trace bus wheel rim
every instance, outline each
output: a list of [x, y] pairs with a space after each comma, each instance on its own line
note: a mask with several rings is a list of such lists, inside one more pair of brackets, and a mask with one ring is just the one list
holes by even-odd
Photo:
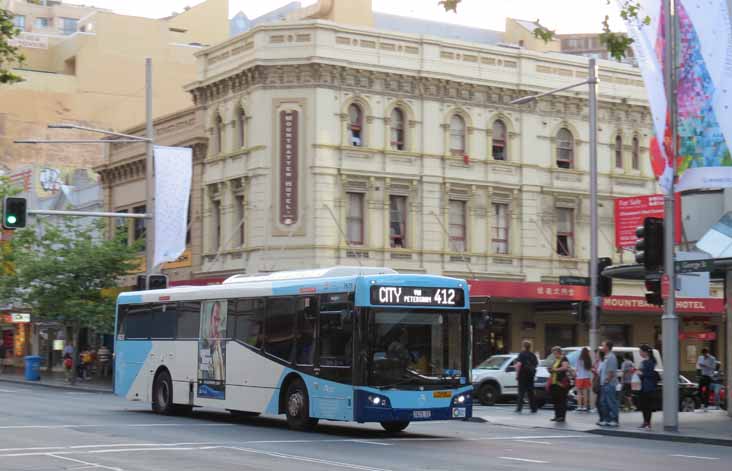
[[295, 417], [299, 416], [303, 407], [304, 402], [304, 398], [302, 393], [298, 391], [290, 395], [288, 402], [288, 411], [291, 416]]

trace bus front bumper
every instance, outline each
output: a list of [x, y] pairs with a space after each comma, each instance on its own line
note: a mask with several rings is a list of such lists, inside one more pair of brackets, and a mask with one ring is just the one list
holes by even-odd
[[438, 392], [434, 391], [385, 391], [368, 389], [355, 391], [354, 418], [357, 422], [407, 422], [443, 420], [465, 420], [472, 417], [472, 387], [462, 389]]

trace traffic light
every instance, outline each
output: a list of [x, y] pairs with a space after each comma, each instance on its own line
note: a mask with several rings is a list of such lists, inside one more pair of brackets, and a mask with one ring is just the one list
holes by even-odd
[[645, 272], [660, 272], [664, 261], [664, 226], [663, 219], [657, 218], [645, 218], [643, 226], [637, 228], [636, 233], [638, 240], [636, 244], [636, 262], [645, 266]]
[[571, 305], [571, 315], [575, 317], [580, 324], [586, 322], [587, 316], [587, 311], [588, 303], [584, 302], [572, 302]]
[[3, 203], [3, 209], [2, 228], [9, 230], [13, 230], [25, 227], [27, 218], [27, 203], [26, 198], [18, 197], [5, 197]]
[[607, 276], [602, 276], [602, 271], [606, 268], [612, 265], [612, 259], [608, 257], [602, 257], [598, 259], [598, 280], [597, 295], [601, 297], [608, 297], [612, 295], [612, 278]]
[[151, 290], [166, 289], [168, 286], [168, 276], [160, 274], [156, 274], [152, 275], [138, 275], [137, 278], [136, 289], [139, 291]]
[[661, 278], [656, 275], [646, 275], [645, 282], [645, 298], [647, 303], [651, 305], [661, 306], [663, 305], [662, 290], [662, 285]]

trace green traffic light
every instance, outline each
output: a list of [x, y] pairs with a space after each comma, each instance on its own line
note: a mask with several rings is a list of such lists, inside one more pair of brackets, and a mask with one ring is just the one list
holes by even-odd
[[17, 217], [13, 215], [8, 215], [6, 219], [7, 223], [10, 224], [16, 224], [17, 222]]

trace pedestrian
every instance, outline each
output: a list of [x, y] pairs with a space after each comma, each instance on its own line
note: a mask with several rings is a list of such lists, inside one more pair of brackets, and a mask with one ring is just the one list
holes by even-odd
[[659, 377], [656, 371], [656, 362], [650, 346], [643, 344], [640, 348], [641, 363], [640, 367], [636, 373], [641, 377], [641, 388], [639, 392], [639, 406], [643, 415], [643, 423], [640, 428], [646, 430], [651, 430], [651, 419], [653, 408], [653, 397], [657, 388]]
[[98, 350], [97, 354], [97, 358], [99, 363], [100, 368], [100, 377], [106, 378], [109, 374], [109, 369], [111, 361], [111, 351], [106, 345], [102, 345]]
[[90, 380], [90, 374], [91, 366], [93, 362], [93, 358], [91, 353], [88, 348], [81, 352], [80, 377], [83, 380]]
[[554, 405], [554, 417], [551, 421], [562, 423], [566, 421], [567, 400], [567, 396], [571, 385], [570, 380], [570, 374], [571, 370], [568, 359], [564, 356], [560, 347], [556, 346], [551, 349], [554, 360], [549, 370], [550, 374], [549, 382], [552, 401]]
[[603, 410], [600, 416], [604, 415], [604, 419], [597, 423], [602, 426], [618, 427], [619, 423], [619, 407], [617, 391], [618, 381], [618, 363], [616, 355], [612, 352], [613, 344], [611, 341], [607, 340], [602, 343], [602, 350], [605, 355], [600, 367], [599, 373], [600, 387], [600, 403]]
[[577, 380], [576, 378], [575, 388], [577, 392], [578, 407], [576, 411], [582, 411], [589, 412], [591, 408], [590, 405], [590, 392], [592, 385], [592, 372], [593, 364], [589, 349], [585, 347], [581, 351], [580, 355], [577, 362], [576, 372]]
[[516, 377], [518, 384], [518, 395], [516, 412], [520, 413], [522, 412], [524, 396], [528, 396], [529, 407], [532, 413], [537, 413], [537, 407], [534, 395], [534, 381], [538, 364], [536, 356], [532, 351], [532, 343], [524, 340], [522, 344], [523, 350], [518, 356], [516, 363]]
[[73, 365], [73, 361], [72, 354], [64, 351], [63, 358], [63, 364], [65, 376], [66, 383], [72, 383]]
[[633, 374], [635, 373], [635, 365], [634, 365], [632, 353], [626, 352], [624, 355], [624, 359], [621, 366], [622, 378], [623, 411], [629, 412], [633, 410], [632, 383]]
[[606, 422], [606, 417], [600, 401], [601, 394], [600, 381], [600, 368], [605, 356], [601, 349], [597, 348], [595, 351], [595, 359], [592, 371], [592, 390], [595, 397], [595, 406], [597, 410], [599, 418], [599, 422]]
[[723, 386], [723, 381], [720, 369], [722, 368], [720, 362], [717, 362], [714, 373], [712, 377], [711, 389], [713, 393], [714, 399], [715, 408], [719, 410], [721, 409], [720, 404], [720, 398], [721, 390]]
[[710, 387], [712, 382], [712, 377], [715, 371], [717, 361], [715, 357], [710, 354], [708, 348], [703, 348], [697, 362], [696, 366], [699, 377], [699, 387], [703, 409], [706, 412], [708, 408], [710, 391]]

